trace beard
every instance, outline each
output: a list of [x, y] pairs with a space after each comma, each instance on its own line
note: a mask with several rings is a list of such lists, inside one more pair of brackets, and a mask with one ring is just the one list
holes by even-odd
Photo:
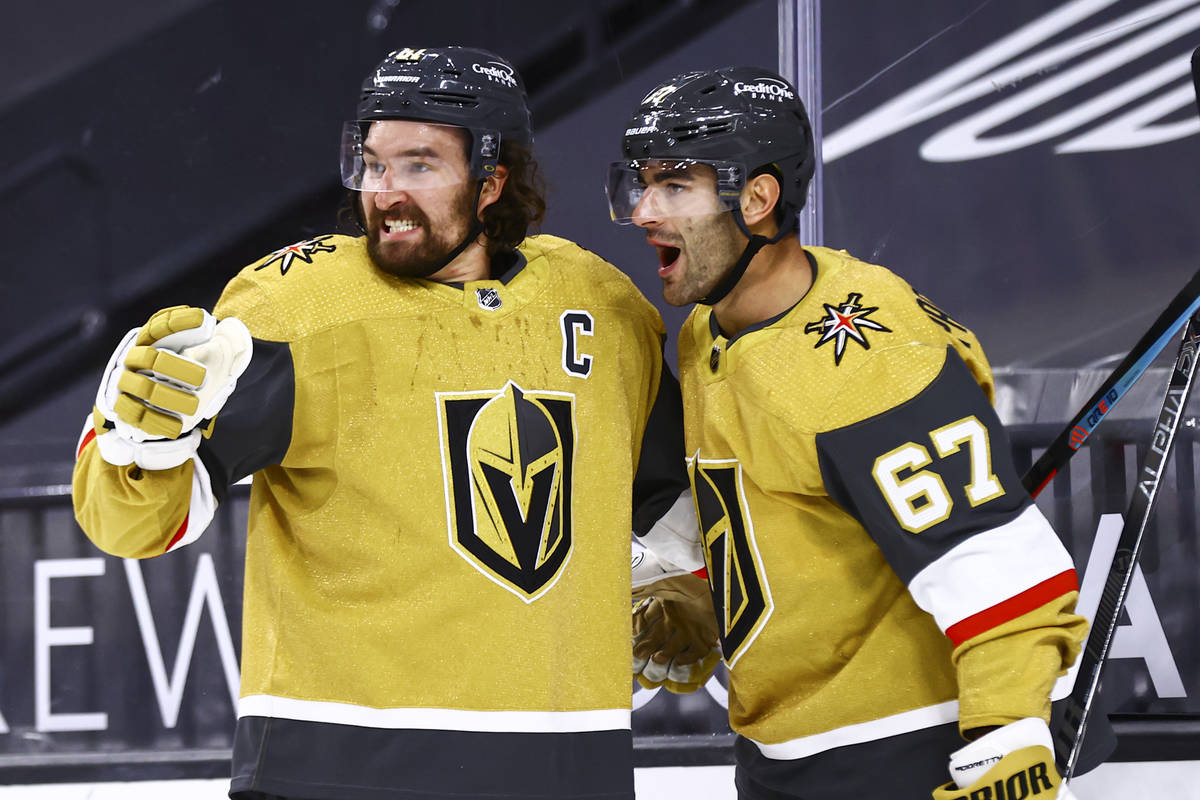
[[[412, 201], [383, 211], [370, 202], [364, 210], [368, 254], [376, 266], [386, 273], [403, 278], [425, 278], [437, 272], [451, 260], [450, 256], [462, 243], [476, 222], [474, 185], [468, 182], [463, 184], [459, 193], [451, 202], [444, 219], [434, 223], [420, 206]], [[381, 241], [381, 232], [385, 219], [402, 218], [414, 222], [422, 235], [414, 241]]]
[[710, 294], [726, 276], [741, 256], [747, 241], [729, 212], [716, 215], [686, 219], [676, 234], [657, 234], [658, 238], [686, 253], [685, 272], [678, 281], [664, 284], [663, 297], [668, 304], [679, 307], [695, 303]]

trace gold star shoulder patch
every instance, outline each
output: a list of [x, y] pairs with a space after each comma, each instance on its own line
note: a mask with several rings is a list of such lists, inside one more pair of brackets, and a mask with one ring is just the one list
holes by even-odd
[[870, 349], [870, 343], [865, 334], [866, 330], [885, 332], [892, 332], [889, 328], [869, 316], [879, 308], [861, 306], [862, 295], [858, 293], [850, 293], [844, 301], [837, 305], [823, 304], [826, 314], [821, 319], [805, 324], [805, 333], [820, 335], [814, 349], [833, 341], [835, 365], [839, 365], [846, 351], [847, 342], [854, 341], [864, 349]]
[[278, 263], [281, 275], [286, 275], [296, 260], [311, 264], [316, 253], [333, 253], [336, 249], [336, 245], [325, 241], [333, 238], [333, 235], [323, 235], [282, 248], [269, 255], [263, 262], [254, 268], [257, 272]]

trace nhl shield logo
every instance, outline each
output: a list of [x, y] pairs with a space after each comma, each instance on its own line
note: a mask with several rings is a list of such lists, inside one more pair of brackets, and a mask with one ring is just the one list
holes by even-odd
[[526, 391], [510, 381], [501, 391], [438, 394], [451, 547], [485, 576], [530, 604], [555, 585], [570, 555], [573, 545], [571, 496], [574, 447], [573, 396], [565, 393]]
[[478, 288], [476, 291], [477, 302], [480, 307], [486, 310], [495, 310], [500, 308], [502, 304], [502, 300], [498, 291], [492, 288]]

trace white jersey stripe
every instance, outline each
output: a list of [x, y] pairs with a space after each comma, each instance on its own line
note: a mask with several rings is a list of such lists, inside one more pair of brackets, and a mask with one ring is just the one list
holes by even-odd
[[491, 732], [565, 733], [610, 730], [628, 730], [631, 726], [631, 710], [627, 708], [556, 712], [534, 711], [476, 711], [434, 708], [373, 708], [336, 702], [310, 701], [266, 695], [253, 695], [241, 698], [238, 705], [238, 717], [258, 716], [386, 729], [406, 729]]
[[959, 708], [958, 700], [920, 708], [870, 721], [842, 727], [829, 731], [774, 744], [754, 743], [765, 757], [775, 760], [787, 760], [803, 758], [838, 747], [859, 744], [957, 721]]
[[917, 573], [909, 583], [909, 590], [918, 605], [933, 616], [943, 633], [956, 623], [994, 606], [1074, 567], [1070, 556], [1039, 509], [1031, 505], [1018, 517], [1003, 525], [971, 536]]

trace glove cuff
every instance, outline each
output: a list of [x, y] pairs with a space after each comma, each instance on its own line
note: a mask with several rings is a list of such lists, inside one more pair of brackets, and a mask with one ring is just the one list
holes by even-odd
[[1053, 743], [1047, 723], [1040, 718], [1032, 717], [1019, 720], [992, 731], [951, 754], [949, 765], [950, 774], [960, 788], [972, 785], [991, 768], [1008, 754], [1027, 747], [1043, 747], [1053, 753]]
[[1014, 751], [1008, 754], [967, 787], [956, 787], [953, 781], [935, 789], [932, 794], [933, 800], [1002, 800], [1006, 798], [1036, 798], [1040, 800], [1070, 800], [1072, 796], [1056, 770], [1052, 753], [1042, 746], [1031, 746]]
[[91, 424], [96, 433], [96, 443], [101, 457], [105, 462], [118, 467], [134, 464], [145, 470], [160, 470], [174, 468], [192, 459], [198, 448], [203, 436], [199, 430], [194, 430], [174, 440], [166, 439], [135, 441], [121, 434], [121, 429], [129, 427], [122, 424], [109, 428], [102, 422], [104, 418], [102, 410], [97, 408], [92, 415]]

